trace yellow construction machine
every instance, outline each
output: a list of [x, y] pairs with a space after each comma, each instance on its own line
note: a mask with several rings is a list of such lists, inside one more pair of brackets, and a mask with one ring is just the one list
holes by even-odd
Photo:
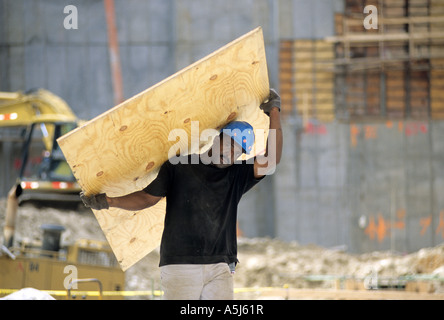
[[[113, 291], [124, 290], [124, 274], [120, 269], [111, 250], [107, 244], [94, 241], [83, 240], [71, 246], [59, 248], [60, 235], [63, 230], [61, 226], [43, 226], [43, 243], [39, 244], [22, 243], [18, 247], [14, 245], [15, 220], [19, 204], [24, 201], [47, 201], [80, 202], [79, 194], [81, 190], [74, 177], [56, 141], [57, 138], [77, 127], [80, 122], [65, 101], [47, 90], [40, 89], [27, 92], [0, 92], [0, 130], [16, 130], [21, 136], [19, 140], [23, 143], [17, 180], [8, 193], [4, 231], [4, 237], [0, 252], [0, 289], [17, 289], [27, 287], [49, 290], [67, 289], [64, 280], [68, 275], [65, 268], [70, 265], [79, 277], [91, 279], [100, 284], [100, 289]], [[96, 289], [94, 284], [84, 284], [84, 289]]]
[[20, 140], [23, 144], [21, 154], [18, 162], [19, 172], [16, 182], [8, 193], [4, 242], [7, 247], [12, 246], [14, 221], [19, 203], [26, 201], [49, 201], [80, 202], [79, 193], [80, 189], [57, 143], [56, 139], [79, 125], [79, 121], [65, 101], [47, 90], [39, 89], [24, 93], [20, 92], [0, 92], [0, 130], [15, 129], [20, 136]]
[[23, 142], [21, 158], [19, 162], [19, 173], [17, 185], [22, 189], [16, 192], [21, 193], [20, 201], [32, 200], [79, 201], [78, 194], [80, 190], [62, 153], [56, 142], [57, 138], [78, 126], [79, 121], [65, 101], [48, 91], [40, 89], [25, 93], [17, 92], [0, 92], [0, 129], [17, 128], [21, 131], [20, 135]]
[[103, 293], [107, 293], [106, 299], [123, 299], [122, 292], [125, 286], [125, 275], [118, 265], [117, 261], [110, 247], [105, 241], [80, 239], [70, 246], [60, 246], [60, 235], [64, 228], [57, 225], [43, 225], [43, 242], [22, 242], [20, 246], [7, 248], [3, 245], [0, 254], [0, 297], [5, 296], [23, 288], [32, 288], [46, 291], [57, 299], [103, 299]]

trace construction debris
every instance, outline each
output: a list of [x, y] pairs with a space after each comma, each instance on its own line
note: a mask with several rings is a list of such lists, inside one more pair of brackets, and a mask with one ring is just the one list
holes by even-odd
[[431, 248], [424, 248], [415, 253], [407, 254], [384, 252], [375, 252], [356, 255], [347, 253], [340, 249], [328, 249], [313, 245], [300, 245], [295, 242], [286, 243], [278, 239], [240, 239], [239, 244], [239, 257], [240, 263], [237, 269], [236, 278], [237, 287], [249, 287], [253, 286], [270, 287], [280, 287], [286, 284], [293, 288], [338, 288], [338, 281], [355, 280], [364, 284], [372, 278], [387, 279], [412, 279], [420, 275], [434, 275], [430, 279], [434, 284], [434, 292], [444, 292], [444, 284], [441, 280], [432, 281], [433, 277], [444, 277], [444, 244]]
[[[402, 283], [403, 289], [407, 290], [432, 293], [444, 293], [444, 243], [432, 248], [425, 248], [410, 254], [386, 252], [374, 252], [362, 254], [351, 254], [346, 252], [344, 248], [324, 248], [314, 245], [301, 245], [296, 242], [285, 242], [277, 239], [261, 238], [240, 238], [238, 242], [239, 261], [234, 278], [234, 288], [257, 287], [282, 287], [287, 284], [290, 288], [321, 289], [376, 289], [376, 287], [369, 288], [377, 280], [380, 285], [385, 279], [398, 280], [397, 284]], [[106, 239], [91, 211], [81, 212], [50, 208], [37, 208], [27, 205], [19, 207], [16, 229], [16, 241], [41, 240], [41, 224], [53, 223], [65, 226], [66, 230], [63, 234], [62, 245], [80, 238], [103, 240]], [[159, 249], [156, 249], [126, 271], [126, 290], [160, 290]], [[5, 200], [3, 198], [0, 202], [0, 228], [4, 225]], [[354, 281], [359, 286], [350, 287], [350, 281]]]

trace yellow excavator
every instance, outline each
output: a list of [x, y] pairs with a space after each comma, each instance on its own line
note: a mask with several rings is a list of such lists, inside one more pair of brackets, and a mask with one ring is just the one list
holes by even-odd
[[65, 101], [47, 90], [39, 89], [24, 93], [20, 92], [0, 92], [0, 129], [18, 128], [23, 142], [19, 163], [19, 172], [16, 182], [12, 187], [8, 194], [6, 216], [6, 224], [4, 230], [4, 244], [8, 247], [12, 245], [14, 224], [12, 220], [15, 219], [17, 208], [20, 203], [26, 201], [49, 201], [78, 202], [80, 189], [56, 141], [58, 137], [78, 126], [80, 122]]
[[19, 174], [17, 184], [23, 190], [19, 201], [33, 200], [78, 201], [78, 194], [80, 190], [56, 142], [57, 138], [78, 126], [80, 122], [65, 101], [46, 90], [40, 89], [25, 93], [17, 92], [0, 92], [0, 128], [21, 128], [23, 143]]
[[119, 291], [124, 289], [124, 276], [107, 242], [84, 240], [78, 240], [75, 244], [65, 247], [60, 247], [60, 236], [64, 229], [62, 226], [47, 225], [43, 227], [43, 240], [41, 244], [29, 243], [22, 243], [18, 246], [14, 246], [15, 221], [19, 204], [25, 201], [80, 202], [79, 192], [81, 191], [56, 141], [57, 138], [77, 127], [81, 122], [63, 99], [44, 89], [38, 89], [26, 92], [0, 92], [0, 129], [18, 129], [23, 143], [18, 176], [16, 182], [8, 193], [2, 246], [0, 252], [0, 297], [2, 289], [17, 289], [28, 287], [45, 290], [60, 290], [67, 289], [64, 280], [70, 273], [66, 274], [66, 266], [72, 267], [78, 277], [76, 285], [88, 280], [83, 289], [96, 289], [96, 284], [100, 285], [101, 290]]

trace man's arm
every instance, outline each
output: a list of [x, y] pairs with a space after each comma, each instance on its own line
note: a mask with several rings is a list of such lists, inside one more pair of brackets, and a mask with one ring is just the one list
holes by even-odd
[[[107, 209], [110, 207], [115, 207], [130, 211], [137, 211], [156, 205], [162, 197], [167, 195], [168, 186], [171, 181], [170, 176], [171, 167], [168, 166], [169, 162], [165, 162], [161, 167], [156, 179], [151, 182], [145, 189], [138, 191], [119, 197], [109, 197], [104, 193], [88, 196], [81, 192], [80, 196], [86, 207], [89, 207], [96, 210]], [[158, 194], [161, 196], [154, 196], [153, 194]]]
[[131, 211], [136, 211], [144, 209], [155, 205], [162, 197], [153, 196], [144, 191], [138, 191], [124, 196], [118, 197], [106, 197], [108, 203], [110, 207], [115, 207]]
[[280, 97], [272, 88], [270, 95], [269, 101], [261, 105], [261, 109], [270, 117], [269, 135], [268, 136], [266, 150], [265, 154], [256, 158], [254, 165], [254, 178], [260, 178], [274, 171], [281, 159], [283, 144], [283, 135], [280, 118]]
[[153, 196], [148, 193], [144, 191], [138, 191], [124, 196], [118, 197], [108, 197], [105, 193], [89, 196], [85, 196], [82, 191], [80, 196], [86, 207], [89, 207], [96, 210], [107, 209], [110, 207], [115, 207], [130, 211], [136, 211], [144, 209], [152, 206], [156, 204], [162, 197]]

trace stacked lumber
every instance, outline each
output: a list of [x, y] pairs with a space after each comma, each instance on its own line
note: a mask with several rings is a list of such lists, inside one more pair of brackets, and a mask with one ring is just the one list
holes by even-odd
[[406, 107], [406, 77], [407, 75], [405, 70], [388, 70], [385, 72], [386, 80], [386, 110], [388, 116], [396, 117], [400, 117], [404, 116]]
[[313, 53], [314, 49], [312, 40], [296, 40], [293, 44], [294, 66], [293, 64], [294, 75], [293, 73], [294, 80], [293, 84], [296, 97], [296, 105], [298, 113], [306, 118], [316, 116], [315, 108], [314, 85], [314, 64]]
[[[444, 117], [443, 83], [444, 73], [444, 32], [444, 0], [413, 0], [409, 1], [399, 0], [368, 0], [364, 1], [346, 0], [345, 14], [335, 16], [336, 39], [336, 63], [338, 67], [337, 79], [343, 77], [343, 81], [336, 79], [336, 83], [345, 83], [346, 89], [337, 92], [345, 97], [336, 99], [344, 104], [342, 113], [350, 117], [377, 116], [394, 118], [403, 117]], [[378, 10], [378, 30], [365, 30], [362, 23], [363, 11], [367, 5], [375, 5]]]
[[322, 121], [332, 121], [334, 118], [334, 76], [332, 59], [334, 59], [334, 54], [333, 45], [322, 40], [317, 40], [314, 44], [315, 51], [314, 52], [314, 60], [315, 60], [313, 76], [315, 81], [314, 90], [314, 94], [316, 105], [316, 110], [317, 118]]
[[295, 111], [302, 117], [315, 119], [326, 122], [333, 120], [335, 115], [334, 102], [334, 72], [333, 68], [334, 50], [334, 45], [323, 40], [289, 40], [280, 42], [280, 93], [282, 101], [282, 112], [289, 113]]
[[[444, 118], [444, 49], [444, 0], [364, 0], [345, 0], [344, 14], [335, 13], [335, 26], [336, 36], [326, 38], [326, 44], [313, 40], [295, 40], [293, 47], [293, 55], [290, 51], [291, 41], [282, 41], [281, 46], [281, 83], [285, 104], [290, 111], [296, 109], [300, 115], [330, 120], [336, 115], [345, 119], [366, 117], [387, 118]], [[374, 5], [378, 11], [378, 29], [366, 29], [363, 23], [365, 15], [364, 8], [369, 5]], [[334, 54], [334, 72], [330, 72], [329, 62], [327, 58], [330, 54]], [[335, 46], [326, 46], [330, 42]], [[288, 67], [293, 62], [293, 68]], [[331, 94], [335, 95], [330, 99]]]
[[334, 74], [332, 61], [334, 57], [333, 45], [322, 40], [295, 40], [293, 46], [293, 61], [294, 63], [293, 68], [294, 72], [293, 81], [297, 111], [301, 116], [306, 117], [315, 118], [321, 121], [332, 121], [334, 118]]
[[373, 70], [370, 70], [365, 73], [366, 80], [365, 78], [366, 89], [365, 93], [366, 113], [368, 115], [379, 115], [381, 111], [381, 77], [379, 73]]
[[[439, 119], [444, 119], [444, 58], [432, 58], [430, 61], [431, 72], [430, 70], [430, 107], [432, 118]], [[444, 0], [430, 0], [430, 16], [444, 16]], [[433, 40], [430, 46], [430, 53], [432, 57], [442, 54], [444, 50], [444, 45], [443, 40]], [[444, 23], [431, 23], [430, 28], [431, 32], [444, 32]]]
[[434, 69], [433, 66], [433, 62], [432, 62], [432, 69], [430, 73], [430, 105], [432, 118], [439, 119], [444, 119], [444, 69]]
[[[338, 90], [338, 94], [343, 94], [345, 98], [343, 100], [346, 115], [356, 118], [371, 115], [378, 116], [381, 111], [381, 85], [380, 72], [371, 69], [370, 70], [359, 68], [355, 70], [351, 68], [339, 76], [345, 78], [345, 88], [342, 92]], [[366, 30], [362, 22], [363, 12], [364, 6], [362, 1], [346, 0], [345, 15], [336, 15], [335, 20], [335, 26], [336, 34], [340, 35], [344, 35], [344, 31], [348, 34], [360, 35], [373, 34], [378, 34], [379, 30], [375, 29]], [[378, 44], [373, 44], [357, 43], [352, 45], [349, 43], [345, 42], [336, 44], [336, 57], [345, 61], [352, 59], [373, 58], [378, 58], [380, 54]], [[378, 6], [378, 0], [366, 1], [365, 5], [373, 5]], [[348, 18], [356, 18], [361, 20], [361, 23], [349, 23]]]
[[364, 95], [365, 97], [365, 74], [362, 72], [351, 72], [346, 74], [346, 90], [345, 92], [347, 109], [351, 116], [361, 116], [365, 115], [365, 111], [366, 109]]
[[428, 70], [429, 64], [428, 60], [418, 60], [410, 63], [410, 67], [408, 77], [408, 87], [406, 91], [407, 95], [408, 109], [408, 113], [411, 117], [422, 118], [428, 117], [429, 113], [429, 90], [430, 86], [428, 74], [429, 74]]
[[285, 40], [280, 42], [279, 63], [279, 77], [280, 85], [281, 107], [281, 111], [283, 114], [287, 114], [291, 113], [294, 109], [293, 76], [293, 42], [288, 40], [286, 42]]
[[[385, 92], [385, 103], [387, 116], [394, 117], [402, 117], [405, 115], [406, 107], [407, 72], [405, 69], [405, 62], [400, 61], [398, 62], [394, 62], [386, 67], [385, 76], [386, 85]], [[403, 0], [394, 0], [392, 1], [383, 1], [382, 10], [381, 14], [383, 18], [401, 18], [407, 16], [406, 2]], [[382, 56], [385, 57], [400, 58], [408, 56], [407, 48], [403, 42], [391, 42], [389, 43], [384, 43], [382, 49], [380, 46], [380, 50], [383, 50]], [[388, 25], [384, 26], [384, 33], [401, 34], [407, 32], [405, 24], [396, 24], [394, 25]]]
[[346, 90], [345, 90], [347, 109], [348, 113], [353, 117], [373, 116], [377, 116], [381, 115], [381, 73], [373, 70], [365, 70], [363, 71], [359, 71], [351, 72], [346, 74]]

